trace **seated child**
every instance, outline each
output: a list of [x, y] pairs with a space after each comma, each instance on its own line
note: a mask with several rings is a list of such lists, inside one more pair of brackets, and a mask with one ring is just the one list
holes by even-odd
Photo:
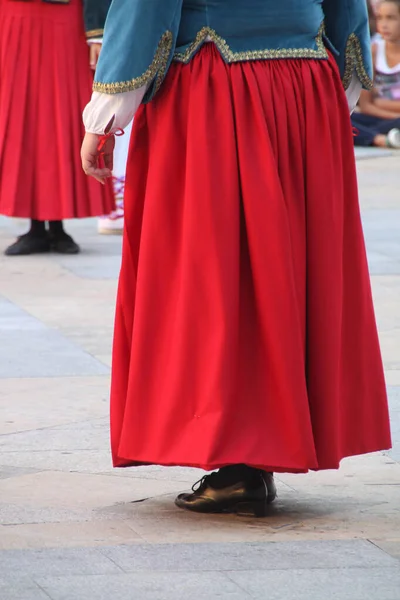
[[352, 124], [357, 129], [357, 134], [354, 139], [357, 146], [372, 146], [400, 148], [400, 0], [383, 0], [377, 5], [376, 16], [377, 28], [380, 38], [375, 39], [372, 47], [375, 75], [375, 88], [371, 91], [362, 91], [359, 103], [359, 110], [352, 115]]

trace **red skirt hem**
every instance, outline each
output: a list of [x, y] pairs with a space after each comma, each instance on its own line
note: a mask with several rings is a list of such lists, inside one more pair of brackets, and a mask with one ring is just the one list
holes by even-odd
[[[308, 467], [301, 468], [282, 466], [275, 466], [270, 464], [246, 462], [247, 466], [262, 470], [267, 472], [282, 473], [303, 474], [312, 471], [316, 472], [326, 470], [338, 470], [343, 460], [367, 454], [371, 454], [385, 450], [390, 450], [390, 446], [383, 448], [380, 446], [375, 449], [368, 448], [367, 450], [360, 450], [351, 454], [344, 456], [335, 463], [324, 465], [316, 468]], [[145, 466], [178, 467], [197, 468], [206, 471], [213, 471], [228, 466], [242, 464], [239, 459], [235, 461], [209, 464], [203, 464], [200, 462], [182, 462], [182, 460], [178, 460], [174, 462], [133, 461], [132, 459], [125, 459], [120, 457], [113, 462], [113, 468], [127, 468]]]

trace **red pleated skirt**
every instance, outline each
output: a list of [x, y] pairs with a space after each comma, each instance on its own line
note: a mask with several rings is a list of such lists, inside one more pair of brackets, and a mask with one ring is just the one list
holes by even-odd
[[129, 157], [125, 204], [125, 231], [116, 316], [111, 403], [112, 460], [117, 467], [146, 464], [187, 465], [209, 470], [237, 462], [273, 471], [304, 472], [310, 469], [336, 469], [341, 458], [391, 447], [386, 393], [359, 210], [351, 127], [346, 99], [334, 61], [301, 60], [257, 61], [226, 65], [213, 44], [207, 44], [188, 65], [173, 64], [162, 89], [151, 104], [141, 107], [135, 120]]
[[105, 214], [114, 208], [114, 200], [111, 184], [104, 187], [83, 173], [80, 161], [80, 148], [83, 137], [82, 112], [91, 95], [92, 77], [89, 65], [88, 47], [84, 32], [82, 0], [71, 0], [71, 4], [53, 4], [35, 0], [0, 0], [0, 213], [8, 216], [46, 220], [83, 217]]

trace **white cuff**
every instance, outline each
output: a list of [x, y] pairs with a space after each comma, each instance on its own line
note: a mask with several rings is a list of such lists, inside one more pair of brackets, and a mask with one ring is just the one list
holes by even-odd
[[137, 90], [115, 94], [106, 94], [97, 92], [93, 92], [91, 101], [86, 107], [83, 113], [83, 120], [86, 131], [93, 134], [103, 135], [110, 122], [114, 119], [110, 132], [114, 132], [120, 129], [125, 129], [133, 119], [136, 112], [140, 105], [147, 90], [147, 86], [143, 86]]
[[358, 102], [362, 89], [362, 85], [356, 73], [354, 73], [351, 80], [350, 84], [346, 91], [346, 95], [349, 107], [350, 114], [352, 114]]
[[103, 38], [90, 38], [92, 39], [88, 39], [87, 42], [89, 45], [94, 44], [102, 44], [103, 42]]

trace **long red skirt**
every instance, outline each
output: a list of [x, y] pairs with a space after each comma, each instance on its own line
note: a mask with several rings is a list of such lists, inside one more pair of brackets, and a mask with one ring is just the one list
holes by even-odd
[[80, 161], [80, 148], [83, 137], [82, 112], [91, 95], [92, 76], [89, 66], [88, 48], [84, 30], [82, 0], [71, 0], [71, 4], [53, 4], [35, 0], [0, 0], [0, 213], [8, 216], [46, 220], [83, 217], [105, 214], [114, 208], [114, 200], [111, 184], [104, 187], [83, 173]]
[[116, 316], [111, 405], [112, 454], [115, 466], [148, 464], [196, 466], [209, 470], [229, 464], [240, 463], [273, 471], [303, 472], [308, 470], [337, 468], [343, 457], [389, 448], [391, 442], [384, 380], [359, 211], [352, 138], [348, 107], [334, 61], [293, 60], [248, 62], [226, 65], [213, 45], [208, 43], [189, 65], [173, 64], [162, 90], [151, 104], [141, 108], [135, 121], [129, 159], [125, 207], [126, 226]]

